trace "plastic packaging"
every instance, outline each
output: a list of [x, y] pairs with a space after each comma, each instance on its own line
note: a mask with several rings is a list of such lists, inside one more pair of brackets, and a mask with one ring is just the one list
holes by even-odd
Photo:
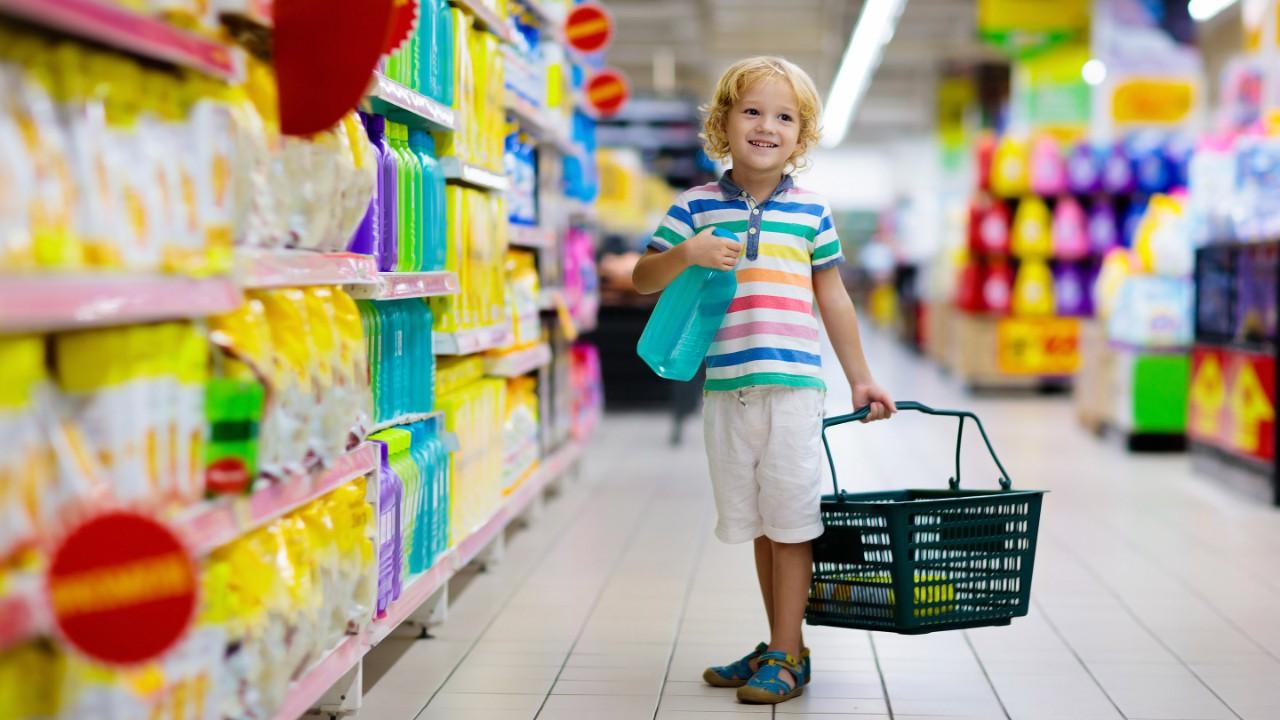
[[[639, 355], [657, 375], [668, 379], [687, 381], [695, 375], [718, 331], [737, 288], [736, 273], [694, 266], [685, 270], [663, 292], [638, 342]], [[717, 227], [714, 232], [717, 236], [736, 241], [738, 237], [726, 230]]]

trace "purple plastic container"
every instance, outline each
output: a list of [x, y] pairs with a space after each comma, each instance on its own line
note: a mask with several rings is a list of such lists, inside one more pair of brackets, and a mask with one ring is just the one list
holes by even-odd
[[377, 541], [378, 561], [378, 579], [376, 613], [379, 618], [385, 616], [387, 608], [400, 594], [402, 579], [400, 575], [401, 559], [401, 526], [400, 509], [403, 492], [403, 482], [391, 468], [387, 444], [374, 440], [378, 445], [380, 459], [378, 537]]
[[1109, 199], [1105, 197], [1099, 197], [1094, 200], [1090, 209], [1087, 228], [1089, 243], [1091, 248], [1095, 254], [1102, 255], [1119, 244], [1119, 232], [1117, 219]]
[[359, 114], [375, 150], [375, 159], [378, 169], [377, 182], [365, 214], [360, 224], [348, 245], [347, 251], [365, 255], [373, 255], [376, 259], [379, 254], [381, 227], [381, 195], [383, 188], [383, 149], [374, 141], [369, 129], [370, 115], [362, 112]]
[[378, 235], [373, 253], [378, 259], [379, 271], [394, 271], [397, 262], [398, 234], [397, 214], [398, 210], [398, 179], [396, 162], [386, 142], [386, 119], [382, 116], [373, 114], [367, 116], [366, 126], [369, 138], [378, 149], [379, 176], [378, 193], [380, 216], [378, 224]]

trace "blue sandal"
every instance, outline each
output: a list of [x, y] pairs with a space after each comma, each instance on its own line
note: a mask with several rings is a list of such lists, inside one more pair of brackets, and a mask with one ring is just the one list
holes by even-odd
[[[765, 654], [768, 649], [768, 644], [761, 641], [752, 652], [740, 659], [728, 665], [709, 667], [704, 671], [703, 678], [706, 683], [714, 687], [735, 688], [744, 687], [755, 673], [751, 668], [750, 663]], [[810, 683], [811, 673], [810, 652], [808, 648], [802, 650], [801, 663], [805, 684]]]
[[[803, 693], [807, 681], [805, 669], [793, 656], [782, 652], [767, 652], [760, 656], [760, 668], [748, 682], [737, 690], [737, 697], [740, 702], [752, 704], [776, 704], [797, 697]], [[782, 678], [782, 669], [790, 672], [795, 685]]]
[[738, 688], [746, 685], [754, 673], [750, 665], [751, 661], [758, 659], [767, 651], [768, 647], [766, 643], [760, 642], [752, 652], [738, 660], [727, 665], [710, 667], [705, 670], [703, 676], [704, 681], [713, 687]]

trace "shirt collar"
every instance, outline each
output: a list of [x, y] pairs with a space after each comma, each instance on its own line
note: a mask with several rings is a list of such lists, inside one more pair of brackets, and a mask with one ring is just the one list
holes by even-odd
[[[726, 200], [739, 197], [744, 191], [730, 178], [730, 173], [727, 169], [719, 179], [718, 183], [723, 195]], [[771, 194], [769, 199], [771, 200], [794, 186], [794, 181], [791, 174], [784, 174], [776, 187]]]

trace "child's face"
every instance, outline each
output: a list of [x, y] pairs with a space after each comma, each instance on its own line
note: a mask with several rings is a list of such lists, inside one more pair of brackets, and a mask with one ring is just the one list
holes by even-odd
[[756, 82], [747, 88], [729, 113], [727, 132], [733, 166], [759, 172], [781, 172], [796, 148], [800, 130], [797, 98], [790, 85], [781, 79], [771, 78]]

